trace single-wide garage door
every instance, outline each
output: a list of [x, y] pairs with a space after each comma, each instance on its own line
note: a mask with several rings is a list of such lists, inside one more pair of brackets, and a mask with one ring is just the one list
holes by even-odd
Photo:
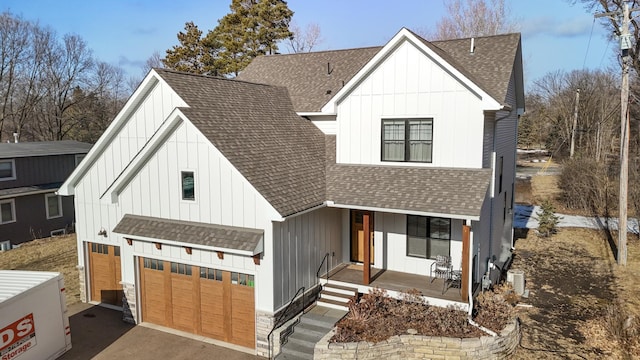
[[99, 302], [118, 306], [122, 306], [122, 300], [123, 294], [121, 282], [121, 274], [120, 247], [95, 243], [88, 243], [89, 253], [90, 284], [91, 292], [91, 300]]
[[255, 322], [254, 277], [251, 275], [146, 258], [140, 258], [141, 277], [142, 317], [144, 321], [181, 330], [251, 348], [255, 348]]

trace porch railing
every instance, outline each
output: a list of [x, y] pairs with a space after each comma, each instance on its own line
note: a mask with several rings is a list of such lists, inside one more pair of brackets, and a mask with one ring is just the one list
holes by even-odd
[[302, 292], [302, 309], [300, 312], [304, 312], [305, 302], [305, 287], [303, 286], [297, 290], [295, 294], [285, 308], [283, 312], [279, 315], [267, 337], [268, 343], [268, 358], [272, 360], [272, 345], [271, 340], [273, 332], [280, 326], [281, 326], [280, 322], [287, 314], [292, 305], [300, 293]]

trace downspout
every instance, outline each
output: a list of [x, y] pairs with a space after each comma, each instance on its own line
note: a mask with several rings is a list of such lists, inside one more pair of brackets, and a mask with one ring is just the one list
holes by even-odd
[[[468, 267], [472, 270], [469, 272], [467, 292], [468, 290], [468, 303], [469, 301], [468, 316], [470, 320], [473, 312], [474, 299], [473, 301], [473, 273], [472, 273], [473, 269], [473, 265], [474, 243], [474, 237], [472, 232], [470, 232], [469, 241], [469, 262]], [[469, 221], [469, 225], [471, 228], [471, 221]]]

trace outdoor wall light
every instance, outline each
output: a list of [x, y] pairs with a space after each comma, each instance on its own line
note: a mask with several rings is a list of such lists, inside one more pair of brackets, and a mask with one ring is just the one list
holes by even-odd
[[106, 229], [104, 229], [103, 227], [99, 230], [98, 234], [99, 236], [103, 236], [106, 237], [107, 235]]

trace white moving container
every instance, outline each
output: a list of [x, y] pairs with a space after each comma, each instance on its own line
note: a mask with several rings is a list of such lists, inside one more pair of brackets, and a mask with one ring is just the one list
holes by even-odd
[[0, 360], [31, 360], [56, 359], [71, 348], [71, 338], [65, 296], [64, 280], [61, 274], [54, 272], [0, 270]]

